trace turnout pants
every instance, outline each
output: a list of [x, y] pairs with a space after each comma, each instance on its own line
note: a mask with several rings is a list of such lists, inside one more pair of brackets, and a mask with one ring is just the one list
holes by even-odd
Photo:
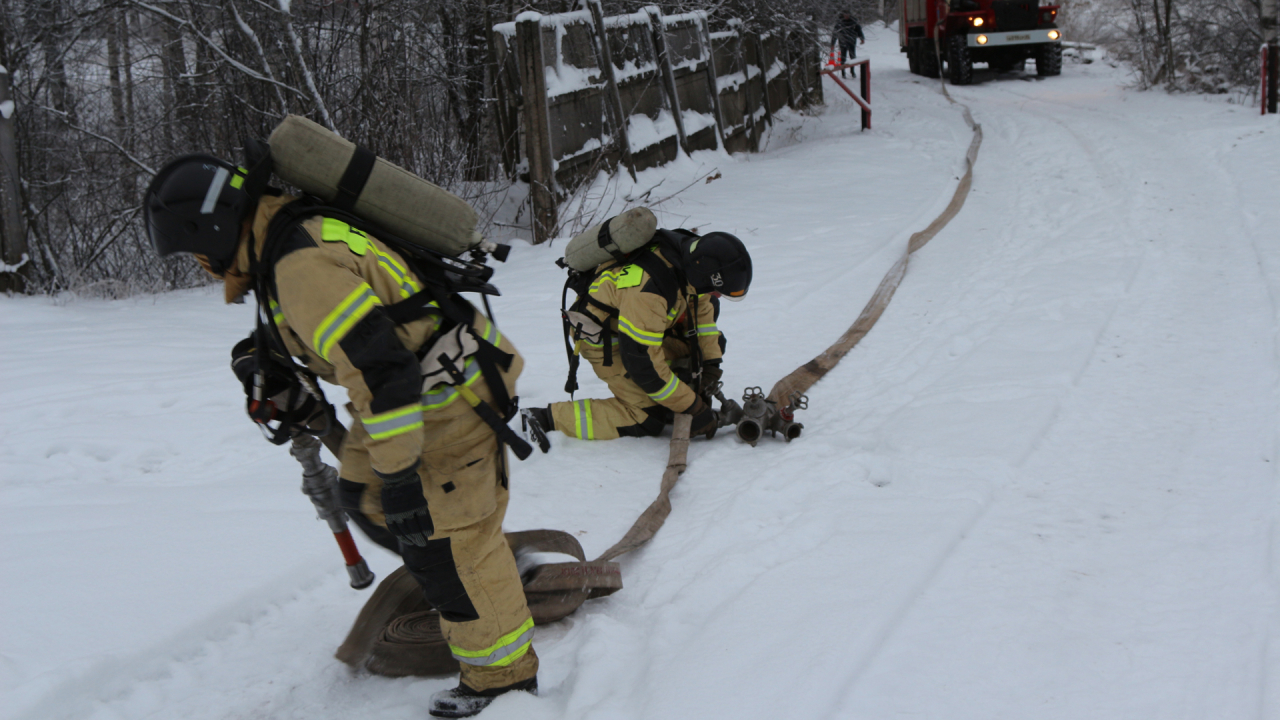
[[[673, 421], [673, 411], [658, 404], [628, 376], [615, 345], [611, 366], [605, 366], [603, 351], [585, 346], [581, 356], [589, 361], [597, 376], [607, 384], [614, 397], [606, 399], [587, 399], [569, 402], [551, 403], [550, 408], [556, 429], [572, 437], [587, 440], [608, 440], [623, 437], [659, 436], [665, 426]], [[682, 341], [667, 338], [662, 345], [668, 365], [679, 366], [680, 360], [688, 356], [688, 348]]]
[[[426, 547], [400, 545], [400, 552], [409, 571], [422, 586], [428, 600], [441, 612], [443, 634], [461, 668], [461, 681], [476, 691], [501, 688], [536, 676], [539, 661], [532, 647], [533, 625], [514, 558], [501, 529], [508, 501], [507, 475], [508, 459], [492, 431], [461, 397], [444, 408], [424, 413], [426, 437], [432, 440], [422, 456], [419, 473], [434, 529]], [[355, 420], [343, 447], [341, 478], [365, 486], [359, 497], [359, 511], [374, 525], [386, 527], [380, 502], [381, 482], [372, 471], [366, 447], [371, 441], [362, 424]], [[492, 402], [483, 380], [470, 387], [484, 399]]]

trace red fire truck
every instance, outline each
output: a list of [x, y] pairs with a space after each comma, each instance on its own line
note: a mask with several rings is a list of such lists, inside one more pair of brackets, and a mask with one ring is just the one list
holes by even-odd
[[973, 77], [973, 62], [984, 62], [999, 73], [1020, 69], [1028, 58], [1035, 60], [1037, 74], [1041, 76], [1060, 75], [1062, 58], [1061, 34], [1055, 23], [1059, 5], [1038, 5], [1039, 0], [949, 0], [903, 0], [902, 20], [899, 25], [902, 52], [908, 53], [910, 72], [932, 78], [940, 77], [945, 65], [949, 80], [956, 85], [970, 84]]

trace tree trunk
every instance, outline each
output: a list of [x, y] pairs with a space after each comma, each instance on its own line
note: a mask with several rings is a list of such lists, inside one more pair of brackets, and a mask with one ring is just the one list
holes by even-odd
[[0, 247], [0, 260], [6, 265], [0, 275], [0, 291], [24, 291], [30, 267], [26, 237], [26, 229], [22, 211], [21, 187], [16, 146], [16, 112], [10, 91], [10, 76], [7, 70], [0, 66]]
[[[164, 81], [166, 137], [170, 155], [188, 151], [187, 122], [189, 118], [191, 96], [183, 41], [180, 27], [172, 21], [163, 18], [159, 21], [162, 45], [161, 55]], [[181, 11], [175, 4], [171, 4], [166, 9], [176, 16]]]
[[64, 121], [74, 124], [77, 120], [74, 100], [67, 77], [64, 57], [67, 50], [66, 27], [63, 21], [62, 0], [41, 0], [37, 13], [38, 21], [43, 33], [41, 42], [48, 90], [52, 107], [59, 112], [64, 114]]
[[133, 134], [132, 130], [135, 120], [134, 93], [134, 82], [132, 70], [132, 50], [131, 45], [130, 14], [127, 9], [121, 9], [119, 13], [120, 44], [123, 75], [123, 83], [126, 126], [129, 130], [125, 144], [126, 149], [133, 150]]

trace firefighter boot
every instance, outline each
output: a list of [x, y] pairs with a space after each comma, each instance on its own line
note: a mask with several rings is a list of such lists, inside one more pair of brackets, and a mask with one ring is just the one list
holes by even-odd
[[537, 695], [537, 676], [505, 687], [481, 691], [475, 691], [462, 682], [455, 688], [438, 692], [433, 695], [429, 712], [431, 716], [443, 718], [463, 718], [475, 716], [488, 706], [497, 696], [514, 691], [522, 691]]

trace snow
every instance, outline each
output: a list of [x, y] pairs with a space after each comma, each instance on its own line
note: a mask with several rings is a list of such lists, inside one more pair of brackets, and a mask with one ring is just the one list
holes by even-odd
[[765, 74], [766, 81], [770, 81], [787, 71], [786, 65], [781, 58], [775, 60], [773, 64]]
[[698, 10], [684, 13], [663, 16], [664, 25], [668, 27], [688, 23], [701, 23], [707, 19], [707, 12], [703, 10]]
[[717, 87], [718, 91], [723, 92], [727, 90], [736, 90], [741, 84], [746, 82], [746, 76], [744, 72], [738, 72], [717, 76]]
[[16, 106], [13, 100], [6, 100], [0, 103], [0, 118], [7, 119], [11, 118], [14, 112]]
[[291, 0], [277, 0], [279, 7], [285, 14], [289, 14], [291, 11]]
[[661, 109], [659, 113], [659, 117], [655, 120], [643, 114], [631, 114], [627, 120], [627, 139], [632, 152], [637, 152], [677, 135], [677, 130], [673, 114], [668, 109]]
[[651, 27], [651, 15], [647, 12], [642, 10], [629, 14], [611, 15], [603, 17], [606, 29], [616, 29], [637, 26]]
[[[667, 523], [648, 546], [621, 559], [625, 589], [537, 632], [541, 697], [501, 697], [483, 719], [933, 718], [1035, 720], [1280, 717], [1280, 539], [1277, 452], [1280, 447], [1280, 120], [1220, 99], [1131, 90], [1127, 69], [1104, 62], [1067, 63], [1060, 78], [978, 71], [976, 85], [948, 90], [984, 128], [971, 196], [958, 216], [912, 259], [904, 281], [875, 328], [810, 394], [803, 436], [794, 442], [695, 441]], [[336, 546], [299, 489], [299, 469], [288, 453], [257, 438], [227, 364], [229, 347], [250, 330], [252, 310], [204, 289], [122, 301], [0, 297], [0, 549], [0, 718], [423, 718], [428, 697], [454, 680], [374, 677], [350, 672], [331, 657], [369, 593], [349, 589]], [[827, 109], [812, 116], [782, 113], [761, 155], [703, 152], [616, 182], [616, 204], [648, 192], [663, 225], [735, 232], [752, 248], [756, 278], [749, 298], [724, 309], [727, 388], [769, 384], [824, 349], [849, 325], [908, 243], [950, 202], [972, 134], [935, 82], [908, 74], [894, 33], [868, 25], [865, 51], [873, 67], [874, 130], [859, 132], [859, 109], [830, 83]], [[559, 528], [576, 535], [591, 558], [616, 541], [655, 495], [667, 452], [664, 438], [585, 443], [555, 433], [553, 450], [514, 467], [508, 529]], [[496, 318], [526, 358], [520, 393], [528, 407], [562, 399], [565, 364], [557, 308], [563, 239], [548, 247], [518, 242], [497, 275]], [[396, 567], [391, 556], [359, 538], [379, 578]], [[583, 368], [581, 397], [601, 396], [604, 386]]]
[[701, 113], [687, 110], [682, 112], [682, 119], [686, 136], [692, 135], [701, 130], [708, 127], [714, 127], [716, 124], [716, 119], [713, 113]]
[[[0, 273], [10, 273], [17, 272], [29, 262], [29, 257], [27, 253], [22, 253], [21, 257], [18, 263], [14, 264], [10, 264], [0, 261]], [[0, 114], [7, 118], [8, 114], [4, 114], [4, 103], [0, 103]]]

